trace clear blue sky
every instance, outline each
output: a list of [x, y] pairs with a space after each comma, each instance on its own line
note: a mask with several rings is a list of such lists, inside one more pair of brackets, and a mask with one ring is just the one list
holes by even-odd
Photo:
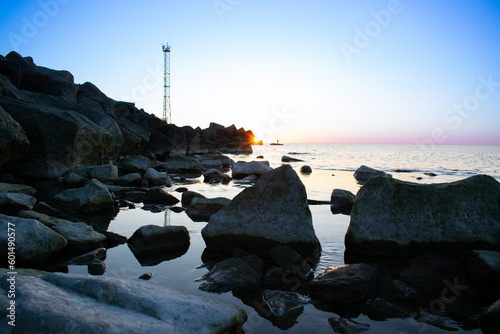
[[175, 124], [207, 127], [211, 120], [226, 125], [244, 126], [266, 141], [352, 143], [500, 144], [500, 1], [496, 0], [380, 0], [268, 1], [259, 0], [149, 1], [44, 0], [40, 1], [3, 1], [0, 16], [0, 55], [16, 49], [22, 56], [32, 56], [38, 65], [68, 70], [74, 74], [76, 83], [91, 81], [112, 99], [133, 101], [147, 112], [162, 116], [163, 42], [171, 43], [171, 79], [172, 119]]

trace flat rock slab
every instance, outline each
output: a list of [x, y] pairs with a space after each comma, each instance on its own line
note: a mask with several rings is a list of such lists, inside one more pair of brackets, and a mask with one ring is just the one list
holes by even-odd
[[[232, 332], [246, 320], [246, 313], [236, 306], [209, 298], [193, 295], [139, 280], [131, 282], [113, 278], [84, 276], [55, 273], [38, 277], [26, 276], [16, 276], [16, 332], [29, 333], [94, 333], [98, 334], [119, 333], [216, 333]], [[8, 283], [4, 277], [1, 281], [3, 289], [8, 289]]]
[[375, 255], [408, 255], [446, 251], [456, 251], [462, 249], [500, 249], [500, 183], [490, 176], [478, 175], [456, 182], [436, 184], [418, 184], [380, 176], [370, 178], [358, 192], [352, 209], [350, 225], [346, 234], [345, 243], [347, 252]]

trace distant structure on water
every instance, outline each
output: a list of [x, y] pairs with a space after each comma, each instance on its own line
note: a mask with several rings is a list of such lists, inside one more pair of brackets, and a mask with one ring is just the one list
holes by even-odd
[[270, 145], [282, 145], [284, 144], [280, 144], [278, 139], [276, 142], [277, 143], [270, 143]]
[[164, 86], [163, 109], [163, 120], [168, 123], [172, 123], [171, 114], [170, 91], [170, 54], [171, 48], [168, 42], [166, 45], [162, 45], [162, 50], [164, 53]]

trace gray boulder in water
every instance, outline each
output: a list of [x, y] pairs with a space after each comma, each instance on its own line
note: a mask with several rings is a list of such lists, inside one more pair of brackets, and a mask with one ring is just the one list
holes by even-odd
[[63, 204], [68, 209], [80, 212], [91, 213], [89, 212], [104, 211], [108, 211], [112, 210], [114, 203], [113, 198], [106, 185], [92, 178], [83, 188], [68, 189], [56, 195], [55, 199]]
[[268, 161], [252, 161], [248, 162], [242, 161], [237, 161], [232, 167], [232, 177], [235, 179], [242, 179], [250, 175], [255, 175], [258, 177], [272, 170], [270, 166]]
[[500, 183], [490, 176], [484, 175], [476, 175], [463, 180], [450, 183], [432, 184], [417, 184], [386, 177], [376, 177], [369, 179], [357, 194], [351, 214], [350, 225], [345, 237], [346, 251], [353, 253], [360, 253], [376, 255], [400, 255], [440, 251], [454, 251], [462, 249], [500, 249]]
[[292, 167], [288, 165], [284, 165], [262, 175], [253, 186], [245, 189], [234, 198], [231, 203], [223, 208], [216, 214], [211, 217], [209, 222], [201, 231], [208, 248], [221, 249], [231, 249], [242, 248], [251, 252], [266, 253], [273, 247], [279, 244], [287, 245], [303, 255], [309, 256], [320, 250], [320, 245], [314, 230], [311, 213], [308, 205], [305, 187]]

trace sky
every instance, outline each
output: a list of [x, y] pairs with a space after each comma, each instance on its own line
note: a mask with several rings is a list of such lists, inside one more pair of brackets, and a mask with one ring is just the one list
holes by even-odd
[[500, 0], [329, 0], [307, 1], [221, 0], [79, 1], [73, 0], [3, 1], [0, 16], [0, 54], [5, 55], [12, 50], [33, 58], [36, 64], [73, 73], [76, 83], [92, 82], [113, 99], [134, 102], [137, 107], [161, 117], [163, 104], [163, 43], [170, 44], [172, 123], [205, 128], [212, 122], [251, 129], [257, 137], [265, 142], [300, 143], [331, 143], [500, 145]]

